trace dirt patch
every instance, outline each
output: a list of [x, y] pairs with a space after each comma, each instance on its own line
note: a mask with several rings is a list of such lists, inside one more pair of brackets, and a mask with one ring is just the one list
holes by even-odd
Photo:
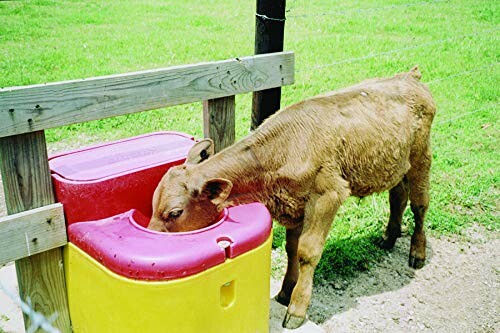
[[[326, 281], [314, 287], [312, 302], [308, 314], [310, 320], [316, 323], [327, 332], [500, 332], [500, 323], [498, 313], [500, 300], [499, 283], [500, 264], [498, 254], [500, 243], [498, 235], [476, 227], [468, 230], [467, 235], [461, 239], [453, 238], [429, 238], [427, 251], [428, 259], [426, 266], [420, 270], [410, 269], [407, 264], [410, 240], [408, 236], [399, 240], [393, 250], [388, 252], [381, 261], [355, 277], [349, 279]], [[275, 258], [282, 255], [278, 249]]]

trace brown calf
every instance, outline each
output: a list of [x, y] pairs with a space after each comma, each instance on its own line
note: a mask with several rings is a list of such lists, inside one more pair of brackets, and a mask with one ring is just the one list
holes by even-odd
[[314, 270], [320, 259], [326, 237], [338, 208], [350, 195], [363, 197], [375, 192], [389, 190], [390, 210], [389, 222], [381, 243], [382, 248], [391, 248], [400, 234], [401, 219], [409, 197], [415, 221], [415, 230], [411, 240], [409, 264], [416, 269], [424, 265], [426, 242], [423, 223], [429, 202], [429, 172], [431, 163], [430, 128], [436, 110], [430, 92], [419, 80], [421, 75], [416, 66], [408, 73], [398, 74], [391, 78], [369, 80], [352, 87], [311, 98], [285, 108], [266, 120], [254, 133], [215, 155], [211, 141], [206, 139], [196, 144], [189, 153], [186, 163], [167, 172], [156, 189], [153, 200], [153, 214], [149, 228], [161, 231], [188, 231], [206, 226], [214, 221], [224, 207], [256, 201], [264, 202], [274, 218], [286, 227], [286, 250], [288, 257], [288, 266], [281, 290], [275, 299], [289, 307], [283, 323], [283, 327], [294, 328], [300, 326], [305, 318], [311, 295]]

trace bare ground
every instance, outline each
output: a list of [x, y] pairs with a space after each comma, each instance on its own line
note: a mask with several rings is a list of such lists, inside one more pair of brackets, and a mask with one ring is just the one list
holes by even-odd
[[[475, 332], [500, 332], [499, 304], [500, 300], [499, 282], [500, 270], [499, 254], [500, 244], [499, 234], [475, 226], [468, 229], [465, 235], [448, 238], [428, 238], [428, 258], [426, 266], [420, 270], [414, 270], [408, 267], [409, 237], [404, 237], [397, 242], [394, 249], [366, 271], [348, 279], [327, 281], [315, 287], [311, 305], [308, 313], [309, 323], [300, 332]], [[22, 319], [16, 307], [6, 301], [6, 297], [0, 292], [0, 331], [17, 332], [22, 331]], [[271, 302], [271, 313], [270, 330], [274, 333], [288, 331], [281, 328], [281, 320], [286, 309], [275, 302]], [[282, 267], [286, 259], [280, 249], [273, 251], [273, 264]], [[272, 281], [272, 291], [277, 293], [283, 273], [282, 269]], [[0, 217], [6, 214], [3, 188], [0, 181]], [[48, 147], [51, 152], [70, 148], [64, 143], [60, 146]], [[92, 140], [83, 140], [68, 146], [80, 146]], [[0, 271], [11, 270], [10, 279], [15, 279], [12, 266]], [[6, 287], [14, 288], [17, 283], [11, 281]]]
[[499, 281], [500, 266], [499, 257], [500, 241], [498, 234], [494, 234], [476, 226], [468, 230], [466, 235], [460, 238], [444, 238], [438, 239], [429, 237], [427, 250], [428, 256], [427, 264], [420, 270], [410, 269], [407, 264], [410, 240], [408, 236], [397, 241], [395, 248], [365, 272], [360, 273], [355, 277], [344, 280], [328, 281], [319, 286], [314, 287], [312, 302], [308, 314], [310, 320], [317, 324], [326, 332], [500, 332], [499, 304], [500, 300]]

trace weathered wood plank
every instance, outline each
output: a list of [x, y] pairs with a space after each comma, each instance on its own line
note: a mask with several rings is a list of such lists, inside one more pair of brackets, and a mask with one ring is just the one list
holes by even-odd
[[7, 216], [0, 219], [0, 265], [45, 251], [65, 245], [67, 240], [63, 209], [62, 204], [56, 203], [31, 210]]
[[204, 132], [204, 136], [210, 138], [214, 141], [215, 151], [217, 152], [230, 145], [235, 142], [235, 95], [206, 101], [203, 102]]
[[[51, 204], [55, 202], [49, 171], [44, 131], [38, 131], [25, 134], [0, 138], [0, 166], [4, 188], [7, 213], [13, 214]], [[71, 332], [62, 258], [62, 252], [60, 248], [56, 248], [25, 258], [16, 261], [16, 268], [18, 279], [20, 296], [24, 300], [30, 298], [35, 310], [47, 315], [57, 312], [58, 316], [53, 325], [63, 332]], [[25, 315], [25, 327], [31, 327], [30, 319]]]
[[0, 89], [0, 137], [15, 135], [65, 125], [181, 104], [217, 98], [291, 84], [294, 80], [294, 54], [290, 52], [281, 52], [222, 61], [182, 66], [80, 80], [22, 87], [16, 87]]

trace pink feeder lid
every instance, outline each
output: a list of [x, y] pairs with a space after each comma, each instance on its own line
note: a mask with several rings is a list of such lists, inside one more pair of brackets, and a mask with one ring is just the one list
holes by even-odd
[[131, 278], [141, 280], [172, 280], [195, 274], [225, 262], [226, 258], [234, 258], [257, 247], [266, 241], [271, 231], [271, 217], [266, 207], [258, 202], [226, 209], [221, 219], [216, 223], [208, 227], [190, 232], [174, 233], [161, 233], [144, 228], [149, 222], [149, 218], [133, 209], [125, 213], [101, 220], [81, 223], [74, 223], [68, 227], [69, 240], [113, 272]]
[[57, 174], [63, 178], [68, 180], [85, 182], [112, 177], [135, 170], [149, 168], [166, 162], [185, 158], [194, 141], [193, 137], [185, 134], [174, 132], [158, 132], [111, 142], [56, 155], [49, 158], [51, 172]]

